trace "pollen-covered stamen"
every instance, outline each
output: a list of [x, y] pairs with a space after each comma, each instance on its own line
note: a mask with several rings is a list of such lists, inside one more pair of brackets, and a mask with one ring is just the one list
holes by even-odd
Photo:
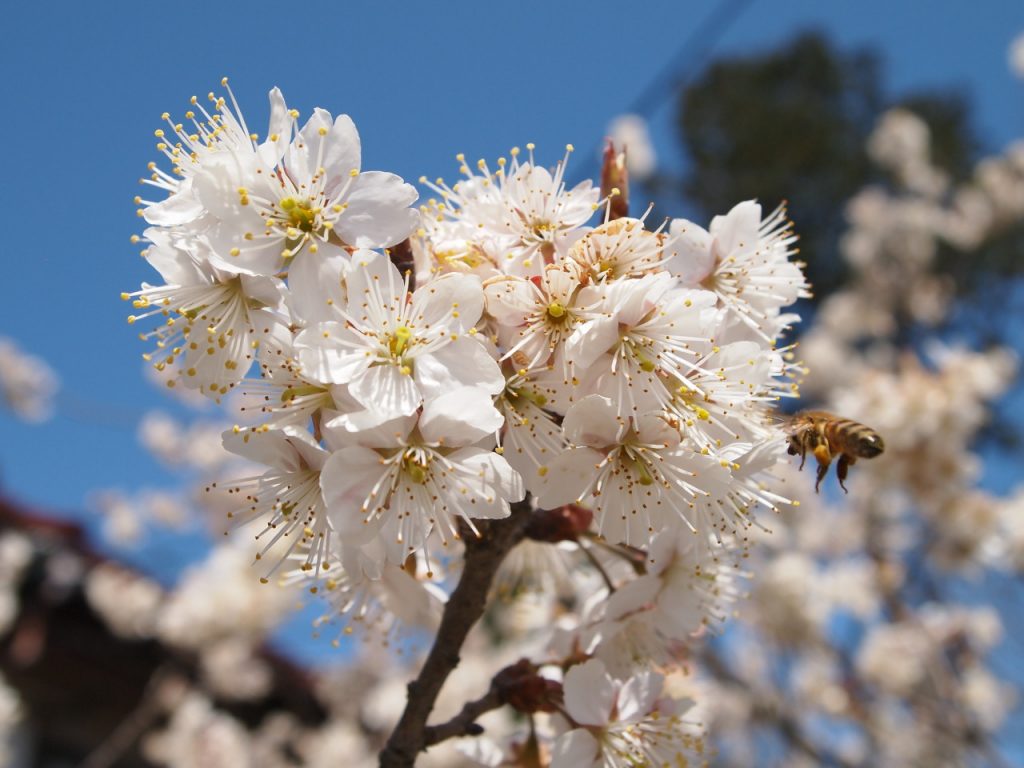
[[[277, 171], [274, 191], [279, 197], [269, 199], [258, 196], [247, 189], [239, 189], [240, 202], [244, 205], [253, 204], [264, 222], [265, 230], [261, 233], [253, 233], [250, 241], [256, 241], [242, 249], [266, 247], [268, 241], [282, 247], [281, 255], [286, 259], [294, 257], [305, 247], [314, 253], [318, 248], [316, 243], [331, 240], [337, 220], [347, 208], [347, 204], [335, 202], [327, 198], [323, 191], [325, 172], [321, 167], [308, 182], [295, 183], [285, 171]], [[336, 197], [341, 199], [351, 182], [351, 177]]]
[[640, 219], [622, 218], [609, 221], [594, 229], [575, 242], [569, 251], [569, 257], [578, 263], [589, 279], [599, 282], [627, 277], [635, 277], [653, 271], [668, 260], [664, 253], [662, 232], [665, 222], [654, 231], [645, 230], [645, 220], [653, 208], [649, 207]]
[[240, 279], [236, 277], [226, 281], [185, 286], [170, 285], [145, 288], [138, 292], [122, 294], [126, 300], [134, 297], [133, 306], [149, 310], [141, 314], [128, 316], [129, 324], [156, 315], [167, 318], [164, 324], [151, 331], [139, 334], [142, 340], [156, 340], [156, 351], [142, 356], [148, 361], [154, 361], [154, 367], [161, 371], [170, 366], [179, 365], [181, 377], [187, 385], [215, 395], [224, 394], [245, 375], [253, 359], [254, 343], [251, 339], [254, 329], [250, 318], [251, 300], [245, 295]]
[[384, 471], [372, 487], [361, 507], [364, 524], [385, 524], [393, 531], [395, 541], [406, 555], [423, 549], [429, 563], [430, 555], [425, 549], [430, 536], [436, 533], [444, 547], [451, 540], [460, 538], [456, 520], [461, 517], [476, 536], [478, 531], [472, 520], [473, 507], [479, 502], [459, 480], [460, 468], [450, 462], [439, 449], [421, 445], [410, 445], [380, 460]]
[[545, 266], [554, 262], [568, 233], [584, 224], [596, 209], [598, 192], [589, 181], [567, 190], [564, 178], [566, 164], [573, 147], [568, 144], [565, 156], [551, 171], [534, 163], [532, 143], [527, 145], [529, 160], [521, 163], [518, 148], [512, 148], [510, 164], [499, 158], [497, 171], [492, 171], [482, 159], [476, 165], [482, 176], [469, 169], [463, 154], [457, 155], [461, 172], [466, 178], [450, 187], [440, 178], [433, 183], [420, 179], [442, 197], [442, 203], [436, 206], [437, 214], [443, 221], [463, 222], [484, 234], [503, 239], [501, 258], [506, 262], [498, 265], [501, 271], [517, 274], [538, 274]]
[[770, 322], [779, 308], [790, 304], [797, 298], [810, 296], [806, 282], [797, 263], [788, 260], [799, 252], [794, 246], [798, 239], [786, 214], [785, 202], [760, 222], [755, 243], [740, 246], [738, 251], [731, 253], [715, 253], [714, 268], [701, 282], [701, 286], [717, 294], [722, 303], [737, 317], [766, 341], [771, 341], [768, 331], [775, 331]]
[[647, 715], [645, 719], [634, 722], [611, 723], [606, 729], [592, 729], [600, 742], [602, 763], [609, 768], [634, 768], [641, 765], [688, 766], [704, 751], [703, 740], [686, 732], [684, 728], [686, 724], [679, 716], [660, 716], [656, 711]]
[[430, 353], [449, 343], [453, 336], [444, 329], [458, 313], [458, 306], [451, 306], [433, 323], [427, 322], [424, 312], [426, 302], [420, 294], [413, 294], [412, 301], [408, 299], [409, 274], [405, 274], [402, 285], [394, 284], [393, 275], [389, 270], [388, 286], [382, 285], [376, 280], [371, 282], [367, 291], [367, 301], [360, 307], [366, 314], [360, 318], [354, 318], [346, 312], [341, 313], [350, 324], [353, 330], [377, 348], [377, 364], [389, 363], [397, 366], [401, 372], [410, 375], [414, 372], [416, 356]]
[[246, 379], [240, 384], [240, 389], [249, 404], [240, 406], [239, 410], [244, 413], [257, 413], [266, 418], [265, 425], [270, 426], [278, 426], [291, 423], [296, 424], [307, 424], [316, 411], [322, 408], [335, 409], [336, 404], [329, 388], [324, 385], [309, 382], [292, 373], [286, 377], [277, 371], [270, 378]]
[[141, 181], [173, 193], [177, 191], [182, 179], [191, 176], [199, 167], [203, 158], [211, 153], [221, 151], [248, 154], [255, 150], [257, 137], [249, 132], [242, 113], [226, 78], [221, 81], [231, 99], [231, 108], [223, 97], [218, 97], [211, 93], [207, 97], [213, 108], [212, 114], [204, 107], [196, 96], [191, 97], [190, 102], [193, 108], [185, 112], [185, 119], [189, 124], [173, 121], [167, 111], [160, 117], [169, 126], [173, 141], [165, 130], [159, 129], [154, 133], [158, 139], [157, 150], [169, 160], [172, 166], [171, 174], [160, 169], [153, 163], [149, 164], [150, 178]]
[[528, 485], [543, 474], [541, 469], [565, 449], [565, 440], [560, 424], [546, 409], [549, 397], [527, 378], [528, 373], [524, 368], [511, 375], [506, 382], [506, 388], [496, 401], [495, 405], [504, 418], [504, 426], [498, 436], [499, 451], [526, 480]]
[[[325, 564], [330, 566], [315, 570], [308, 565], [302, 552], [295, 552], [290, 557], [291, 562], [298, 565], [281, 578], [284, 586], [306, 586], [310, 592], [323, 596], [329, 605], [327, 611], [312, 623], [319, 632], [332, 625], [340, 625], [339, 638], [332, 640], [332, 645], [339, 647], [341, 636], [350, 636], [359, 631], [373, 634], [376, 641], [385, 647], [401, 641], [406, 628], [395, 612], [393, 601], [397, 595], [408, 596], [401, 590], [417, 589], [416, 585], [406, 584], [407, 580], [419, 581], [418, 577], [404, 568], [390, 564], [376, 577], [372, 578], [359, 571], [358, 561], [350, 574], [344, 567], [344, 562]], [[428, 602], [430, 593], [424, 590], [422, 594]]]
[[507, 348], [501, 359], [524, 358], [524, 368], [533, 369], [546, 363], [551, 356], [571, 335], [586, 308], [579, 306], [580, 283], [575, 269], [549, 266], [543, 272], [528, 279], [508, 276], [494, 279], [485, 284], [485, 294], [489, 312], [516, 333], [507, 340]]
[[307, 567], [319, 570], [329, 560], [331, 531], [320, 489], [320, 472], [307, 469], [290, 473], [271, 471], [260, 477], [239, 480], [228, 491], [229, 495], [237, 496], [244, 500], [245, 506], [227, 515], [237, 528], [258, 521], [264, 521], [264, 527], [254, 537], [263, 543], [260, 559], [287, 537], [289, 541], [285, 551], [264, 576], [268, 576], [298, 547], [305, 552], [304, 561]]
[[669, 310], [656, 306], [633, 326], [620, 326], [619, 342], [609, 350], [612, 355], [610, 372], [614, 382], [620, 415], [627, 416], [655, 407], [670, 410], [675, 390], [681, 386], [701, 396], [705, 395], [704, 382], [714, 378], [714, 373], [705, 367], [705, 358], [700, 355], [714, 340], [696, 334], [694, 324], [687, 315], [691, 310], [684, 304]]

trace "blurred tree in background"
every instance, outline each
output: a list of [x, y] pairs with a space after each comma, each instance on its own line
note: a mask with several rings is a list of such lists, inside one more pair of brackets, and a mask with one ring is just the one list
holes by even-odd
[[[973, 126], [970, 99], [954, 90], [890, 95], [885, 86], [883, 62], [873, 50], [841, 51], [820, 33], [801, 34], [779, 49], [717, 60], [676, 93], [675, 129], [687, 162], [679, 176], [662, 167], [648, 185], [655, 198], [687, 201], [698, 223], [727, 212], [737, 200], [756, 198], [769, 210], [786, 201], [815, 294], [795, 331], [811, 373], [797, 407], [823, 406], [877, 427], [885, 436], [888, 454], [878, 464], [858, 470], [858, 486], [838, 505], [824, 497], [803, 497], [800, 511], [775, 523], [751, 569], [758, 584], [775, 582], [769, 598], [756, 593], [724, 641], [711, 644], [700, 664], [716, 680], [714, 702], [733, 700], [708, 716], [718, 737], [721, 765], [805, 764], [810, 765], [1010, 765], [998, 736], [983, 733], [989, 714], [979, 699], [1008, 701], [993, 680], [977, 685], [987, 640], [962, 640], [988, 620], [980, 610], [987, 602], [999, 614], [1011, 640], [1001, 659], [1016, 666], [1020, 585], [979, 542], [994, 519], [1014, 530], [1021, 496], [1003, 501], [980, 490], [982, 456], [1020, 450], [1018, 416], [998, 394], [1020, 395], [1009, 347], [1019, 358], [1024, 237], [1017, 179], [1023, 170], [1021, 148], [986, 147]], [[841, 598], [819, 614], [804, 606], [818, 602], [819, 583], [835, 578], [847, 595], [857, 592], [851, 573], [865, 551], [873, 563], [867, 577], [883, 599], [879, 614], [843, 607]], [[892, 685], [890, 675], [920, 660], [938, 691]], [[903, 722], [906, 751], [886, 733], [889, 718]], [[848, 755], [840, 746], [853, 728], [865, 737]], [[955, 624], [960, 611], [970, 619], [943, 638], [938, 623]], [[930, 640], [914, 648], [907, 638], [931, 632]], [[1011, 671], [1002, 681], [1020, 686], [1020, 674]], [[749, 740], [759, 746], [749, 753], [735, 747]], [[793, 615], [781, 621], [791, 592]], [[883, 655], [895, 666], [872, 668]], [[898, 527], [916, 532], [900, 541]], [[985, 354], [954, 347], [961, 342]]]
[[[880, 58], [872, 50], [839, 51], [820, 33], [811, 32], [800, 35], [782, 49], [743, 57], [719, 59], [677, 96], [676, 129], [689, 161], [684, 177], [673, 182], [706, 219], [728, 210], [736, 200], [757, 197], [769, 210], [785, 200], [798, 227], [804, 260], [818, 300], [835, 290], [846, 275], [838, 253], [838, 240], [845, 226], [845, 203], [867, 183], [885, 181], [868, 158], [866, 143], [879, 115], [888, 107], [903, 106], [925, 120], [931, 131], [932, 161], [957, 183], [969, 177], [981, 146], [971, 127], [968, 100], [956, 92], [909, 94], [892, 101], [885, 95]], [[1010, 266], [994, 252], [990, 259], [966, 265], [968, 273], [995, 263]], [[667, 191], [664, 177], [655, 192]]]

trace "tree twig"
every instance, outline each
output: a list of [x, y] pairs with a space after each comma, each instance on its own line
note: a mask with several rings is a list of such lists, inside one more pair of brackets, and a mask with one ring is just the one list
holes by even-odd
[[79, 768], [108, 768], [115, 765], [132, 747], [161, 713], [156, 694], [159, 688], [170, 678], [169, 664], [164, 664], [154, 671], [143, 692], [137, 707], [128, 717], [91, 752], [79, 763]]
[[506, 555], [523, 537], [531, 513], [529, 500], [512, 505], [511, 516], [503, 520], [479, 521], [480, 538], [466, 536], [464, 567], [461, 577], [445, 608], [434, 644], [417, 678], [409, 683], [406, 708], [380, 755], [380, 768], [411, 768], [418, 754], [428, 746], [426, 723], [443, 684], [458, 664], [460, 650], [471, 628], [482, 615], [495, 573]]
[[434, 726], [426, 726], [425, 732], [424, 746], [428, 747], [441, 742], [450, 738], [472, 735], [478, 735], [484, 731], [475, 721], [482, 715], [503, 705], [500, 695], [493, 685], [489, 692], [479, 699], [466, 703], [457, 715], [445, 723]]

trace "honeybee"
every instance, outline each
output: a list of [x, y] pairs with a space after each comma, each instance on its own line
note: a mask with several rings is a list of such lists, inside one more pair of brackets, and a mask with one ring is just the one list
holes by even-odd
[[801, 455], [800, 470], [804, 465], [809, 450], [818, 462], [817, 479], [815, 487], [817, 493], [834, 457], [838, 455], [837, 476], [841, 487], [847, 492], [844, 482], [849, 468], [859, 458], [873, 458], [884, 451], [884, 443], [881, 437], [871, 428], [858, 422], [823, 411], [801, 411], [794, 415], [787, 424], [789, 455]]

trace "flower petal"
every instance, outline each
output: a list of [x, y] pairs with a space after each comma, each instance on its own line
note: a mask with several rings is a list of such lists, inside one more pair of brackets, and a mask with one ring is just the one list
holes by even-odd
[[686, 286], [696, 286], [714, 270], [713, 236], [702, 227], [685, 219], [672, 220], [669, 230], [669, 238], [665, 246], [666, 269], [680, 278]]
[[367, 171], [354, 179], [345, 201], [347, 208], [336, 224], [338, 235], [350, 246], [370, 248], [379, 248], [392, 246], [407, 238], [419, 225], [419, 211], [408, 207], [419, 197], [416, 190], [396, 175], [383, 172]]
[[628, 679], [620, 690], [617, 701], [618, 707], [618, 721], [627, 722], [642, 719], [655, 709], [655, 703], [663, 687], [664, 678], [659, 674], [650, 670], [645, 670]]
[[600, 449], [618, 444], [627, 427], [625, 423], [620, 422], [616, 417], [616, 409], [609, 398], [598, 395], [588, 395], [570, 408], [563, 421], [563, 429], [567, 437], [571, 442]]
[[595, 737], [589, 732], [583, 729], [574, 729], [560, 736], [554, 743], [552, 747], [550, 768], [592, 768], [598, 764], [600, 746]]
[[[605, 456], [585, 446], [569, 449], [555, 458], [546, 468], [537, 496], [539, 506], [546, 509], [551, 509], [567, 504], [579, 501], [594, 477], [596, 466]], [[531, 489], [536, 484], [531, 482]]]
[[482, 389], [471, 387], [461, 387], [426, 401], [418, 423], [420, 432], [427, 444], [443, 444], [449, 447], [471, 445], [496, 432], [504, 422], [504, 418], [494, 406], [492, 396]]
[[604, 663], [597, 659], [591, 659], [583, 663], [574, 666], [566, 673], [563, 686], [566, 709], [573, 720], [583, 725], [604, 726], [608, 724], [616, 699], [617, 687], [615, 682], [607, 672]]
[[388, 417], [396, 417], [413, 414], [423, 401], [423, 396], [415, 378], [408, 373], [403, 373], [398, 366], [391, 364], [373, 365], [351, 380], [349, 387], [350, 394], [365, 407], [374, 409]]
[[758, 234], [761, 218], [761, 206], [752, 200], [739, 203], [733, 207], [726, 216], [715, 216], [711, 223], [710, 232], [714, 238], [717, 254], [724, 258], [737, 253], [743, 253], [756, 249], [758, 245]]

